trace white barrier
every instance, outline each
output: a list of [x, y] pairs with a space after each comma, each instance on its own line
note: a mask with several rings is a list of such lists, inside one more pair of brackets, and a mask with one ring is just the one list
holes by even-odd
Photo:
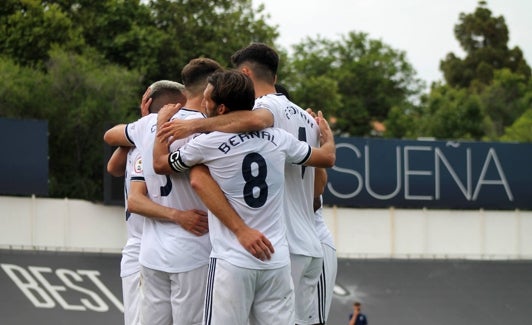
[[[532, 211], [439, 210], [377, 209], [353, 209], [330, 207], [324, 209], [324, 217], [334, 237], [339, 257], [384, 258], [461, 258], [484, 259], [532, 259]], [[81, 200], [65, 199], [6, 197], [0, 196], [0, 248], [34, 249], [98, 252], [119, 252], [126, 241], [125, 218], [123, 208], [106, 206]]]

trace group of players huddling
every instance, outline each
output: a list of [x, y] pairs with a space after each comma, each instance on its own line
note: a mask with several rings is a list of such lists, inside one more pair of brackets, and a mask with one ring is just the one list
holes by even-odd
[[118, 147], [108, 163], [108, 171], [114, 175], [126, 174], [126, 213], [128, 240], [123, 250], [121, 268], [123, 291], [125, 324], [172, 325], [325, 324], [331, 303], [337, 263], [332, 237], [321, 215], [321, 195], [326, 182], [326, 169], [335, 163], [335, 146], [332, 132], [322, 114], [305, 111], [276, 90], [278, 55], [274, 49], [262, 43], [253, 43], [235, 52], [231, 58], [234, 69], [225, 69], [211, 58], [192, 59], [181, 71], [182, 84], [166, 80], [157, 81], [148, 88], [141, 101], [141, 118], [133, 123], [116, 125], [105, 133], [104, 140], [110, 145]]

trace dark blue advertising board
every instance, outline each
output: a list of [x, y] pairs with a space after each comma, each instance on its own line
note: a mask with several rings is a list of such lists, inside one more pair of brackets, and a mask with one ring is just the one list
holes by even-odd
[[515, 209], [532, 210], [532, 144], [448, 141], [415, 141], [337, 137], [336, 142], [336, 165], [328, 170], [328, 181], [324, 195], [324, 204], [346, 207], [383, 208], [393, 207], [400, 208], [476, 209]]
[[100, 324], [123, 324], [123, 309], [120, 272], [120, 254], [103, 254], [32, 251], [0, 250], [0, 324], [7, 325], [30, 324], [56, 325], [67, 324], [85, 325]]
[[23, 120], [0, 118], [0, 147], [3, 153], [0, 159], [0, 169], [2, 172], [2, 178], [0, 181], [0, 194], [11, 195], [31, 195], [48, 196], [48, 122], [41, 120]]

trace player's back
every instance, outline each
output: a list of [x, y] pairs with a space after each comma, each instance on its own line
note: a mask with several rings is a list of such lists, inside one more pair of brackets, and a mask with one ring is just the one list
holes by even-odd
[[[288, 239], [291, 253], [308, 256], [321, 257], [322, 251], [314, 223], [313, 198], [315, 172], [313, 167], [287, 165], [285, 177], [285, 220], [287, 225]], [[319, 147], [319, 127], [313, 117], [297, 105], [291, 102], [283, 94], [270, 94], [259, 98], [255, 101], [255, 109], [264, 108], [271, 110], [274, 117], [274, 126], [285, 130], [300, 140], [305, 142], [314, 147]]]
[[310, 153], [309, 146], [298, 141], [284, 130], [273, 128], [269, 128], [261, 131], [238, 134], [213, 132], [199, 136], [182, 148], [180, 155], [186, 165], [203, 163], [208, 166], [212, 176], [217, 182], [231, 204], [247, 225], [262, 232], [270, 241], [276, 250], [270, 261], [260, 261], [247, 252], [240, 244], [232, 232], [213, 216], [209, 214], [209, 221], [213, 251], [211, 256], [225, 259], [238, 266], [257, 269], [275, 268], [287, 265], [289, 261], [285, 227], [283, 220], [283, 209], [285, 161], [302, 163]]
[[[141, 264], [154, 269], [172, 273], [185, 272], [203, 265], [207, 264], [211, 247], [208, 235], [197, 236], [187, 231], [179, 225], [171, 222], [162, 222], [149, 218], [145, 220], [140, 257]], [[203, 211], [207, 210], [201, 201], [194, 193], [190, 185], [187, 175], [173, 176], [156, 174], [153, 168], [153, 146], [156, 136], [157, 114], [150, 114], [127, 126], [126, 132], [127, 136], [138, 148], [142, 157], [142, 166], [149, 197], [158, 204], [180, 210], [198, 209]]]

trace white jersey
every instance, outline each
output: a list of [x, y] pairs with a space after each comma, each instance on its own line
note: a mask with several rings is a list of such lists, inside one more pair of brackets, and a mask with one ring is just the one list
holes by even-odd
[[124, 190], [125, 199], [126, 219], [127, 241], [122, 250], [121, 268], [120, 275], [121, 277], [125, 277], [140, 271], [139, 256], [141, 241], [144, 219], [144, 217], [134, 213], [130, 213], [127, 209], [127, 201], [131, 180], [135, 173], [139, 169], [140, 159], [140, 154], [137, 148], [131, 148], [127, 155]]
[[[315, 213], [315, 221], [317, 233], [321, 243], [330, 247], [333, 249], [336, 249], [334, 244], [334, 240], [331, 233], [326, 224], [323, 217], [323, 207], [320, 207]], [[320, 196], [321, 204], [323, 204], [323, 200], [322, 196]]]
[[[285, 219], [287, 226], [287, 234], [291, 254], [319, 257], [323, 256], [321, 245], [315, 227], [313, 205], [315, 172], [313, 167], [287, 165], [285, 179]], [[295, 104], [291, 102], [282, 94], [269, 94], [256, 99], [254, 109], [265, 108], [271, 111], [274, 117], [274, 126], [284, 129], [300, 140], [307, 142], [311, 147], [319, 147], [319, 127], [312, 116]]]
[[[140, 262], [143, 266], [156, 270], [171, 273], [186, 272], [208, 264], [211, 247], [208, 234], [199, 237], [187, 231], [177, 224], [158, 221], [147, 217], [144, 224], [144, 230], [141, 243]], [[142, 167], [150, 199], [159, 204], [181, 210], [197, 209], [207, 211], [204, 205], [190, 186], [188, 174], [159, 175], [153, 171], [153, 144], [155, 140], [157, 119], [157, 114], [150, 114], [135, 122], [128, 124], [126, 128], [126, 135], [131, 142], [138, 147], [143, 160]], [[179, 111], [181, 116], [204, 117], [201, 113], [183, 108]]]
[[208, 166], [212, 176], [218, 183], [230, 203], [248, 226], [262, 232], [271, 242], [275, 251], [270, 260], [262, 261], [251, 255], [239, 242], [234, 234], [209, 211], [209, 229], [213, 249], [211, 257], [222, 259], [236, 266], [251, 269], [273, 269], [283, 267], [289, 264], [289, 252], [286, 237], [286, 229], [283, 220], [283, 203], [285, 162], [303, 164], [311, 154], [311, 148], [305, 143], [299, 141], [284, 130], [276, 128], [268, 128], [261, 131], [237, 134], [217, 132], [200, 135], [172, 154], [170, 160], [173, 168], [181, 172], [191, 166], [202, 163]]

